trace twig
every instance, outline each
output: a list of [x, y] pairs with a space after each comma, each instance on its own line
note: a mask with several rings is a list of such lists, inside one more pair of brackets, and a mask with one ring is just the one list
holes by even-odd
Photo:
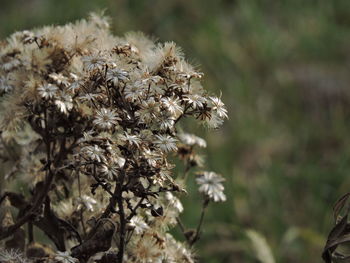
[[[135, 206], [134, 208], [130, 209], [131, 210], [131, 214], [128, 216], [126, 220], [129, 221], [132, 217], [136, 215], [137, 208], [138, 209], [141, 205], [144, 200], [145, 200], [146, 196], [147, 195], [143, 196]], [[151, 183], [146, 190], [147, 192], [150, 189], [151, 185]]]

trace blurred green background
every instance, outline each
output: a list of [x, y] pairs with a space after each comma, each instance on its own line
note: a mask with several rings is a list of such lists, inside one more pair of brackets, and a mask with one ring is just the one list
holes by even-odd
[[[188, 60], [199, 66], [205, 74], [204, 84], [212, 93], [222, 91], [222, 99], [227, 104], [230, 118], [220, 130], [212, 132], [200, 132], [208, 139], [207, 162], [209, 168], [226, 176], [226, 193], [229, 199], [226, 203], [211, 206], [205, 221], [205, 232], [196, 250], [201, 257], [200, 262], [218, 263], [225, 262], [255, 262], [270, 263], [268, 254], [270, 249], [276, 262], [286, 263], [293, 262], [308, 263], [321, 262], [321, 253], [328, 233], [332, 226], [331, 208], [336, 199], [349, 190], [350, 152], [350, 87], [350, 0], [231, 0], [98, 0], [94, 1], [80, 0], [1, 0], [0, 19], [0, 37], [4, 38], [14, 31], [49, 24], [60, 24], [86, 17], [89, 12], [105, 9], [113, 22], [113, 32], [121, 35], [128, 31], [142, 31], [163, 41], [174, 41], [183, 48]], [[186, 206], [192, 209], [182, 216], [188, 226], [194, 227], [199, 215], [194, 204], [200, 199], [195, 188]], [[254, 228], [255, 238], [245, 232]]]

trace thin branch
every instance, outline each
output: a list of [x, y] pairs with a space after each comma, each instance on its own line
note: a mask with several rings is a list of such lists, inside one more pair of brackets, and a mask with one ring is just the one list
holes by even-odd
[[187, 105], [186, 105], [184, 110], [182, 114], [174, 121], [174, 125], [178, 123], [182, 118], [182, 117], [186, 115], [186, 111], [190, 108], [190, 104], [189, 104]]
[[191, 170], [191, 165], [189, 161], [187, 159], [186, 164], [183, 177], [184, 182], [186, 182], [189, 174], [190, 168]]
[[113, 193], [109, 203], [106, 209], [102, 215], [101, 218], [105, 218], [109, 217], [109, 215], [113, 212], [115, 212], [115, 208], [117, 204], [118, 185], [118, 183], [117, 182], [114, 191], [114, 193]]
[[[136, 215], [137, 208], [138, 209], [141, 205], [144, 200], [145, 200], [146, 196], [147, 195], [143, 196], [135, 206], [134, 208], [130, 209], [131, 210], [131, 214], [128, 216], [126, 220], [129, 221], [132, 217]], [[150, 189], [151, 185], [152, 184], [150, 184], [147, 189], [147, 191]]]
[[176, 220], [180, 229], [184, 235], [185, 236], [186, 229], [185, 228], [185, 227], [182, 222], [180, 218], [178, 217], [176, 217]]
[[191, 248], [198, 240], [199, 240], [201, 232], [201, 228], [203, 223], [206, 210], [207, 207], [209, 203], [209, 199], [205, 199], [202, 206], [200, 219], [196, 230], [195, 235], [190, 241], [189, 244]]

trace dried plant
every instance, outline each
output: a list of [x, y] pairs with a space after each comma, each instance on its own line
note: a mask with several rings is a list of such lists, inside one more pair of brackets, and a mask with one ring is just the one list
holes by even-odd
[[[206, 142], [197, 136], [180, 131], [179, 124], [182, 119], [189, 117], [212, 128], [218, 128], [227, 116], [227, 112], [220, 98], [208, 94], [202, 87], [200, 81], [203, 75], [186, 62], [180, 49], [173, 43], [155, 43], [140, 33], [127, 34], [124, 38], [110, 35], [108, 19], [92, 13], [89, 19], [62, 26], [49, 26], [31, 31], [17, 32], [1, 43], [0, 56], [1, 130], [1, 154], [7, 185], [1, 196], [0, 239], [7, 251], [21, 244], [21, 249], [30, 259], [45, 262], [195, 262], [195, 256], [191, 247], [199, 239], [205, 211], [210, 202], [225, 201], [223, 178], [214, 172], [198, 171], [196, 180], [203, 197], [202, 212], [196, 230], [187, 230], [178, 216], [184, 211], [179, 196], [186, 192], [186, 183], [190, 170], [201, 166], [203, 162], [197, 151], [197, 147], [206, 147]], [[171, 170], [175, 167], [169, 158], [177, 157], [184, 162], [185, 172], [176, 178]], [[41, 229], [56, 247], [51, 248], [46, 244], [38, 244], [33, 229]], [[177, 241], [168, 231], [177, 225], [183, 230], [185, 242]], [[17, 215], [14, 220], [13, 207], [17, 209]]]
[[345, 193], [336, 203], [333, 208], [333, 212], [335, 224], [328, 236], [322, 255], [323, 260], [327, 263], [338, 262], [349, 262], [350, 256], [348, 245], [350, 238], [350, 224], [349, 219], [350, 205], [349, 201], [350, 193]]

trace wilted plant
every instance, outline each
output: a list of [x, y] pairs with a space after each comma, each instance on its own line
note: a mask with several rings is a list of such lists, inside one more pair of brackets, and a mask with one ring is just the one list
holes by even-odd
[[[37, 30], [17, 32], [1, 43], [0, 59], [1, 125], [1, 154], [7, 185], [1, 196], [0, 240], [7, 249], [0, 253], [8, 253], [9, 249], [16, 248], [25, 251], [28, 257], [49, 262], [193, 262], [195, 258], [191, 247], [199, 238], [205, 210], [209, 202], [225, 201], [221, 176], [213, 172], [198, 171], [196, 180], [203, 195], [203, 207], [197, 230], [186, 230], [178, 216], [184, 210], [178, 196], [186, 192], [186, 181], [191, 168], [202, 166], [202, 159], [196, 153], [196, 147], [206, 147], [206, 142], [199, 137], [179, 131], [179, 121], [186, 117], [192, 117], [210, 127], [217, 128], [227, 116], [227, 111], [219, 97], [210, 96], [202, 87], [200, 81], [202, 75], [186, 62], [181, 51], [174, 43], [156, 44], [141, 34], [133, 33], [121, 38], [110, 35], [108, 22], [105, 18], [92, 14], [88, 21], [84, 20], [63, 26], [49, 26]], [[54, 250], [35, 241], [33, 226], [42, 230], [55, 246]], [[175, 177], [172, 172], [173, 166], [168, 156], [178, 157], [185, 162], [185, 174]], [[178, 224], [185, 236], [185, 242], [177, 241], [168, 231]], [[11, 207], [17, 208], [17, 217], [13, 220], [14, 215]]]
[[329, 233], [322, 255], [323, 260], [327, 263], [338, 262], [349, 262], [350, 256], [348, 245], [350, 240], [350, 235], [349, 237], [350, 229], [349, 215], [350, 211], [350, 205], [349, 201], [350, 193], [345, 193], [336, 203], [333, 208], [333, 213], [335, 224], [331, 231]]

